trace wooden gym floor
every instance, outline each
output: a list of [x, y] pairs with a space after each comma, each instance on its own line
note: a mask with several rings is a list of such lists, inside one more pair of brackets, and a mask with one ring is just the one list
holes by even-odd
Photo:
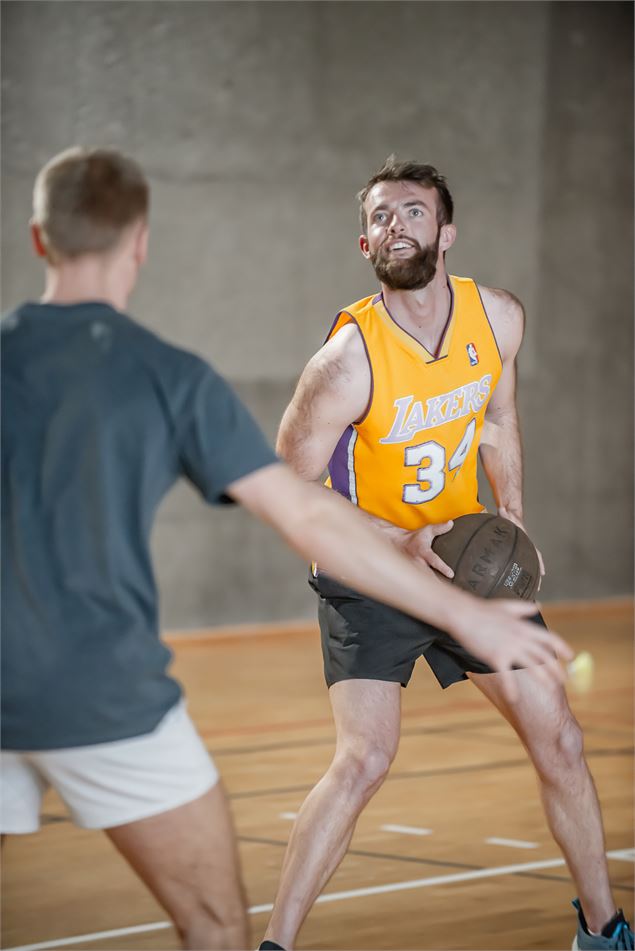
[[[513, 732], [470, 684], [459, 684], [443, 693], [421, 661], [408, 689], [403, 692], [403, 738], [392, 772], [359, 821], [350, 852], [327, 887], [328, 900], [315, 906], [299, 938], [298, 949], [569, 949], [574, 931], [573, 886], [543, 820], [533, 773]], [[331, 760], [333, 733], [316, 628], [309, 626], [275, 631], [175, 638], [175, 673], [186, 687], [190, 711], [223, 776], [232, 801], [250, 904], [255, 947], [263, 931], [294, 813]], [[175, 932], [164, 924], [166, 916], [100, 833], [78, 830], [65, 819], [63, 807], [52, 793], [45, 801], [45, 824], [40, 835], [8, 837], [3, 854], [3, 948], [167, 949], [177, 947]], [[633, 618], [629, 602], [546, 606], [547, 619], [579, 650], [590, 650], [596, 659], [596, 678], [590, 693], [571, 697], [571, 703], [585, 730], [587, 754], [603, 805], [611, 878], [618, 902], [633, 919]]]

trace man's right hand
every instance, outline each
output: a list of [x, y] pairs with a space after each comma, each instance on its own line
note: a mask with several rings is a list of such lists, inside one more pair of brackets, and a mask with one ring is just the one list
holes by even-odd
[[401, 549], [408, 555], [416, 561], [423, 562], [436, 571], [449, 579], [454, 578], [454, 571], [432, 550], [432, 543], [437, 536], [449, 532], [455, 523], [451, 520], [446, 522], [437, 524], [430, 524], [420, 529], [405, 533], [400, 542]]

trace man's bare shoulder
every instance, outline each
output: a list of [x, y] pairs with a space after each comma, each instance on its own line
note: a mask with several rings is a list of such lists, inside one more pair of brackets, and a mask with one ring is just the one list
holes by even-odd
[[302, 381], [305, 387], [310, 385], [320, 392], [330, 391], [336, 393], [340, 390], [348, 390], [351, 384], [363, 384], [370, 379], [370, 369], [362, 335], [355, 323], [350, 323], [345, 325], [317, 351], [308, 363], [302, 376]]
[[281, 423], [277, 445], [278, 452], [307, 478], [317, 478], [326, 465], [337, 440], [349, 425], [362, 417], [369, 403], [371, 390], [371, 374], [361, 334], [356, 325], [345, 326], [314, 355], [304, 369], [294, 395]]
[[478, 288], [489, 317], [493, 317], [511, 322], [524, 322], [524, 309], [522, 304], [518, 297], [511, 292], [505, 289], [488, 287], [478, 284]]
[[477, 285], [485, 309], [501, 352], [504, 356], [508, 355], [514, 357], [519, 348], [524, 334], [525, 318], [524, 308], [518, 297], [508, 290]]

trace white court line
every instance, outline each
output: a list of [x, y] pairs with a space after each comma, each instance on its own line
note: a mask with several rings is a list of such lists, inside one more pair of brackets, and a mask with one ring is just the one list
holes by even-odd
[[432, 834], [432, 830], [430, 829], [415, 827], [393, 824], [385, 824], [380, 827], [381, 831], [385, 831], [420, 836]]
[[608, 857], [618, 860], [635, 862], [635, 848], [630, 848], [632, 849], [616, 850], [606, 853]]
[[156, 922], [153, 923], [75, 936], [63, 939], [57, 939], [34, 944], [5, 949], [5, 951], [35, 951], [41, 949], [55, 948], [60, 946], [80, 944], [87, 941], [92, 941], [160, 930], [172, 927], [172, 922]]
[[[549, 868], [561, 867], [565, 865], [564, 859], [560, 858], [513, 865], [476, 870], [448, 875], [395, 883], [321, 895], [317, 898], [316, 903], [324, 903], [366, 896], [485, 878]], [[66, 945], [74, 945], [96, 940], [164, 929], [172, 926], [170, 922], [158, 922], [149, 924], [52, 940], [29, 945], [6, 948], [5, 951], [41, 951]], [[607, 857], [635, 861], [635, 850], [617, 850], [607, 853]], [[271, 911], [273, 904], [265, 904], [249, 908], [249, 914], [258, 914]], [[627, 859], [625, 853], [630, 853]]]
[[486, 844], [498, 845], [499, 846], [513, 847], [523, 849], [533, 849], [538, 847], [539, 843], [520, 840], [492, 837], [491, 837], [484, 840]]
[[293, 812], [283, 812], [279, 814], [279, 818], [287, 820], [295, 820], [297, 817], [297, 813]]
[[[564, 859], [559, 858], [528, 863], [476, 870], [472, 871], [394, 883], [320, 895], [315, 903], [324, 903], [338, 901], [347, 899], [421, 888], [504, 875], [518, 872], [564, 866]], [[250, 907], [250, 914], [256, 914], [273, 910], [273, 904]], [[6, 951], [22, 951], [22, 949], [6, 949]]]
[[615, 859], [635, 862], [635, 849], [625, 849], [623, 850], [613, 850], [606, 853], [607, 857]]

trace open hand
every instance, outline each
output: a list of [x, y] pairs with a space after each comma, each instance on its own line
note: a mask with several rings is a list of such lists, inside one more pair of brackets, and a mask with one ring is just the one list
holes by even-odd
[[559, 660], [566, 662], [571, 661], [575, 653], [560, 636], [525, 618], [536, 614], [539, 609], [534, 602], [499, 599], [472, 601], [465, 613], [465, 620], [461, 619], [451, 632], [469, 652], [485, 662], [494, 670], [504, 675], [503, 689], [510, 703], [517, 699], [518, 688], [512, 671], [514, 667], [531, 668], [545, 682], [565, 683], [567, 675]]

